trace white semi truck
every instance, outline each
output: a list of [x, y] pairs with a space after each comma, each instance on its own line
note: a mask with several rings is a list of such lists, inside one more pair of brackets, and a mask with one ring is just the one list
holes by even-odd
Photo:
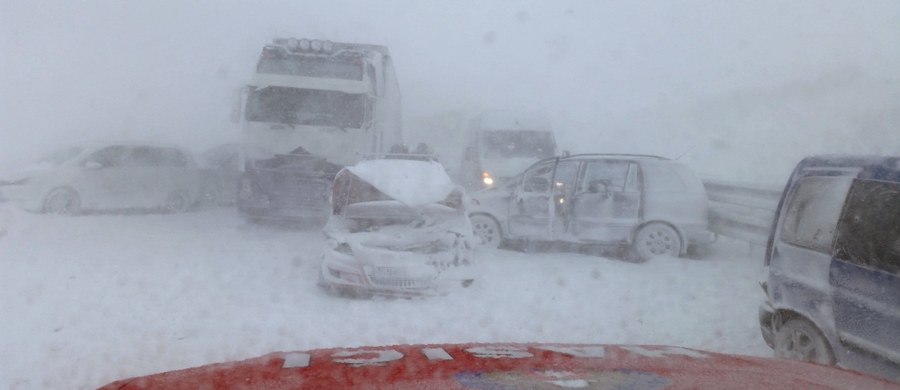
[[386, 152], [391, 145], [402, 143], [400, 93], [390, 53], [385, 46], [289, 38], [276, 40], [262, 49], [253, 78], [235, 100], [234, 120], [240, 122], [242, 130], [241, 156], [241, 176], [239, 180], [237, 202], [240, 213], [250, 220], [272, 219], [285, 220], [319, 219], [327, 217], [329, 188], [334, 176], [341, 167], [353, 164], [367, 154]]

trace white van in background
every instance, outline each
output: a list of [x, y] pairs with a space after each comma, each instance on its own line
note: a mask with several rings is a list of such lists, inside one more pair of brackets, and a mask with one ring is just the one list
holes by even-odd
[[456, 179], [469, 190], [473, 191], [490, 187], [499, 182], [517, 175], [536, 162], [543, 159], [556, 156], [558, 152], [555, 137], [549, 120], [545, 116], [535, 113], [497, 110], [483, 112], [468, 121], [464, 134], [464, 147], [459, 170]]

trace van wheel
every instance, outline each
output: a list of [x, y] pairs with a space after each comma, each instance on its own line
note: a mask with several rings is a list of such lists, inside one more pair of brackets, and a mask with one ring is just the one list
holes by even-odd
[[492, 217], [482, 214], [470, 215], [470, 219], [473, 229], [474, 234], [482, 246], [493, 248], [498, 248], [502, 241], [502, 233], [499, 223]]
[[681, 240], [677, 232], [671, 227], [662, 223], [652, 223], [643, 227], [637, 232], [633, 246], [637, 256], [644, 261], [659, 257], [666, 256], [677, 257], [680, 255], [682, 247]]
[[76, 215], [81, 213], [81, 207], [80, 198], [77, 192], [69, 188], [59, 188], [50, 192], [45, 199], [43, 206], [44, 213], [67, 215]]
[[189, 210], [191, 206], [190, 200], [188, 196], [182, 192], [172, 192], [167, 198], [165, 203], [164, 210], [169, 213], [178, 213], [185, 212]]
[[774, 352], [776, 357], [812, 362], [821, 364], [832, 365], [835, 363], [834, 355], [828, 342], [818, 329], [808, 320], [800, 318], [790, 319], [780, 327], [774, 338]]

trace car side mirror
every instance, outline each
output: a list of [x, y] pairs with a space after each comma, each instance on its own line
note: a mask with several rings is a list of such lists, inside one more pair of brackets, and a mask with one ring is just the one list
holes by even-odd
[[89, 161], [84, 164], [85, 168], [86, 168], [90, 170], [98, 170], [103, 168], [104, 166], [100, 163], [96, 161]]

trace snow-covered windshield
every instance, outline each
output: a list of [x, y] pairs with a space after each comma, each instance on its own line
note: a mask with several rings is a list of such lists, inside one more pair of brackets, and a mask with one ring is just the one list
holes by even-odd
[[246, 113], [247, 121], [279, 123], [289, 125], [323, 126], [356, 129], [361, 128], [365, 119], [366, 105], [366, 96], [361, 94], [352, 94], [336, 91], [331, 91], [270, 86], [253, 90], [248, 99]]
[[441, 204], [431, 204], [412, 207], [395, 200], [376, 201], [357, 203], [347, 206], [339, 216], [342, 221], [341, 226], [351, 233], [379, 231], [389, 227], [407, 227], [413, 229], [420, 229], [430, 227], [437, 223], [443, 222], [448, 219], [460, 216], [460, 211]]
[[[515, 374], [474, 371], [452, 379], [472, 388], [508, 388], [497, 382], [539, 378], [542, 388], [642, 388], [663, 383], [633, 370], [616, 370], [610, 358], [671, 354], [636, 347], [680, 348], [761, 358], [799, 358], [840, 369], [900, 379], [900, 130], [900, 0], [475, 0], [373, 1], [369, 0], [145, 1], [0, 0], [0, 389], [90, 389], [122, 379], [291, 351], [299, 352], [256, 379], [342, 365], [357, 384], [410, 372], [407, 361], [451, 364], [490, 361], [499, 368], [559, 355], [516, 347], [539, 342], [610, 366], [602, 372], [517, 370]], [[404, 355], [358, 348], [425, 344]], [[496, 342], [496, 349], [445, 345]], [[453, 282], [425, 294], [437, 279]], [[242, 388], [245, 382], [211, 385]], [[751, 365], [766, 380], [767, 370]]]

